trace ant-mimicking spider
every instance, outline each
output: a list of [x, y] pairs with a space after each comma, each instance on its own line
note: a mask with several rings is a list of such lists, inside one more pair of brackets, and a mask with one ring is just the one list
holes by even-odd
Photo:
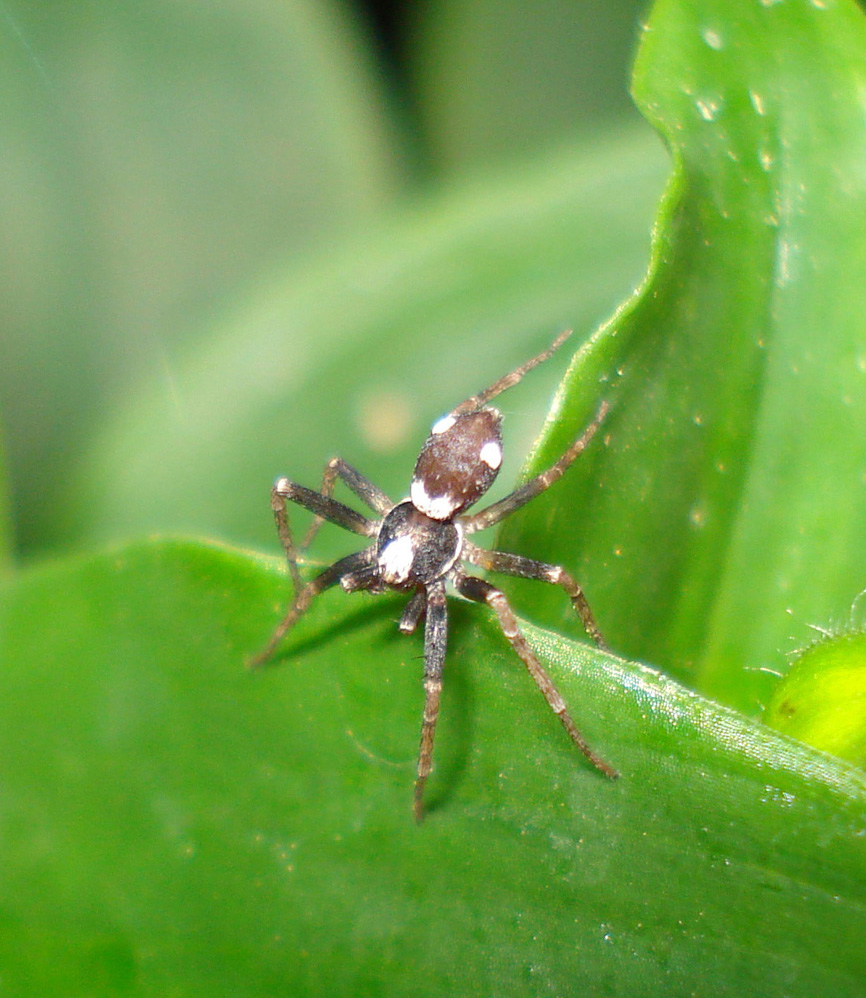
[[[446, 583], [451, 583], [459, 594], [472, 601], [487, 603], [495, 612], [503, 632], [579, 750], [601, 772], [613, 780], [619, 773], [592, 750], [574, 723], [563, 700], [519, 628], [515, 615], [503, 592], [485, 580], [464, 572], [463, 562], [490, 571], [551, 583], [564, 588], [587, 631], [599, 648], [607, 649], [582, 589], [563, 568], [510, 553], [479, 548], [466, 536], [498, 523], [554, 484], [590, 442], [609, 410], [603, 401], [592, 421], [553, 466], [479, 512], [466, 513], [493, 484], [502, 461], [501, 413], [486, 404], [552, 355], [571, 333], [566, 331], [549, 348], [462, 403], [434, 424], [416, 462], [408, 498], [396, 503], [348, 463], [336, 456], [325, 466], [320, 493], [280, 477], [271, 491], [271, 505], [294, 585], [294, 600], [264, 649], [250, 662], [251, 668], [262, 665], [318, 595], [337, 584], [347, 593], [363, 590], [381, 594], [390, 589], [412, 593], [399, 621], [400, 631], [409, 635], [425, 618], [424, 677], [425, 703], [414, 793], [414, 818], [423, 820], [423, 790], [432, 767], [434, 735], [439, 711], [447, 636]], [[288, 502], [296, 503], [315, 515], [299, 550], [306, 550], [324, 520], [373, 540], [367, 548], [338, 560], [307, 584], [302, 583], [288, 517]], [[331, 497], [337, 477], [379, 517], [372, 520]]]

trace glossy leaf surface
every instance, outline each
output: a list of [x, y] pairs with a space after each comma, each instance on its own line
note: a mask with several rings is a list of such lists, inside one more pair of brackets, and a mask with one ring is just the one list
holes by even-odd
[[[552, 494], [504, 527], [501, 544], [578, 569], [614, 648], [655, 662], [746, 711], [757, 712], [786, 663], [785, 653], [811, 640], [809, 626], [843, 618], [866, 581], [861, 553], [866, 547], [866, 315], [862, 307], [866, 246], [862, 236], [866, 207], [866, 21], [856, 3], [749, 3], [724, 0], [689, 6], [665, 1], [654, 7], [639, 50], [634, 79], [635, 98], [672, 147], [676, 169], [658, 220], [652, 272], [639, 299], [617, 314], [577, 359], [533, 468], [549, 464], [589, 417], [599, 393], [612, 399], [606, 447], [597, 446]], [[569, 627], [553, 595], [520, 590], [520, 604], [531, 618]]]
[[0, 963], [9, 993], [100, 994], [228, 993], [314, 995], [488, 993], [595, 992], [692, 994], [712, 979], [716, 993], [773, 995], [860, 994], [866, 965], [862, 940], [866, 927], [866, 782], [861, 774], [704, 700], [651, 670], [606, 656], [536, 627], [526, 631], [590, 739], [623, 773], [613, 785], [585, 766], [482, 607], [454, 604], [445, 696], [427, 821], [416, 828], [409, 809], [421, 705], [419, 640], [396, 633], [399, 600], [331, 593], [301, 622], [280, 665], [253, 676], [241, 661], [263, 641], [286, 595], [286, 580], [270, 560], [192, 542], [152, 542], [30, 571], [0, 593], [0, 773], [3, 787]]

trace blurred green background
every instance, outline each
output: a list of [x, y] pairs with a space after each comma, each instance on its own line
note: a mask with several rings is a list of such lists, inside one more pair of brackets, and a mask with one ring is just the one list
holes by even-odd
[[[863, 771], [755, 721], [793, 652], [821, 629], [856, 629], [866, 541], [866, 351], [864, 342], [866, 25], [852, 0], [657, 0], [651, 13], [632, 3], [459, 0], [374, 7], [313, 1], [10, 3], [0, 7], [0, 254], [0, 568], [25, 565], [0, 587], [0, 979], [20, 994], [603, 994], [860, 995], [865, 974], [866, 790]], [[324, 596], [297, 627], [280, 667], [249, 678], [242, 667], [285, 606], [286, 577], [274, 535], [267, 491], [278, 473], [312, 485], [336, 451], [399, 498], [431, 421], [572, 326], [571, 345], [504, 398], [507, 458], [491, 500], [562, 452], [603, 395], [614, 403], [603, 433], [558, 486], [507, 523], [501, 546], [563, 563], [583, 582], [617, 656], [593, 649], [554, 587], [507, 585], [531, 641], [594, 745], [623, 772], [614, 786], [581, 764], [484, 610], [455, 602], [430, 817], [419, 830], [409, 814], [419, 711], [419, 640], [398, 635], [399, 598]], [[827, 722], [827, 676], [813, 669], [779, 701], [781, 714]], [[356, 546], [356, 537], [322, 530], [313, 556], [324, 561]], [[627, 97], [635, 40], [642, 38], [633, 88], [646, 122]]]
[[[438, 408], [478, 387], [466, 367], [485, 357], [484, 378], [495, 375], [566, 324], [580, 322], [583, 336], [635, 285], [645, 268], [650, 221], [667, 166], [660, 144], [627, 98], [628, 77], [640, 4], [623, 2], [356, 4], [311, 0], [230, 0], [206, 6], [189, 2], [38, 4], [9, 0], [0, 13], [2, 116], [0, 123], [0, 436], [5, 446], [15, 550], [24, 557], [145, 530], [196, 530], [271, 545], [266, 493], [277, 471], [316, 477], [321, 462], [339, 446], [369, 472], [405, 489], [406, 462]], [[521, 296], [505, 304], [491, 295], [454, 326], [454, 343], [431, 343], [423, 322], [437, 311], [435, 246], [446, 235], [441, 219], [467, 231], [499, 224], [503, 253], [532, 254], [529, 195], [559, 190], [562, 243], [537, 253], [539, 277], [554, 283], [582, 257], [602, 263], [588, 287], [539, 316], [519, 257]], [[365, 255], [371, 230], [386, 248], [416, 222], [422, 218], [399, 257], [417, 268], [419, 322], [400, 331], [401, 353], [361, 346], [346, 384], [347, 340], [366, 290], [339, 269], [324, 280], [321, 267]], [[198, 480], [210, 467], [173, 459], [194, 427], [190, 451], [216, 444], [204, 431], [264, 392], [271, 401], [272, 437], [249, 441], [247, 464], [230, 468], [235, 490]], [[250, 365], [233, 381], [213, 362], [213, 390], [188, 384], [230, 340]], [[514, 456], [533, 439], [556, 373], [529, 391], [524, 430], [515, 429]], [[137, 468], [125, 427], [129, 418], [160, 429], [159, 456]], [[325, 382], [342, 401], [349, 425], [307, 407]], [[334, 311], [331, 337], [292, 300], [318, 282], [325, 301], [310, 293], [303, 307]], [[119, 497], [104, 490], [94, 468], [123, 478]], [[147, 476], [172, 464], [171, 482]], [[445, 348], [453, 351], [453, 363], [433, 367]], [[273, 338], [281, 351], [267, 358]]]

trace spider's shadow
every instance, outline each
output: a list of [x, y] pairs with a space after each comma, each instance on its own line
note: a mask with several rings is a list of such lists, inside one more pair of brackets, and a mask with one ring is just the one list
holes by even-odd
[[368, 597], [365, 605], [359, 605], [337, 622], [326, 622], [316, 626], [312, 633], [298, 637], [297, 631], [286, 639], [283, 648], [264, 664], [264, 668], [269, 670], [325, 648], [339, 638], [348, 637], [370, 627], [372, 622], [382, 626], [390, 620], [399, 621], [401, 603], [399, 597], [387, 595], [375, 598]]
[[[423, 674], [423, 620], [413, 635], [402, 634], [398, 628], [401, 612], [408, 597], [388, 594], [368, 599], [336, 623], [321, 624], [313, 633], [287, 640], [284, 648], [265, 663], [260, 672], [287, 665], [308, 654], [325, 649], [339, 638], [349, 638], [373, 627], [375, 639], [389, 646], [399, 647], [406, 660], [417, 664], [417, 725], [420, 730], [424, 699], [422, 680]], [[452, 653], [446, 657], [441, 718], [447, 722], [437, 732], [433, 775], [428, 783], [425, 799], [425, 813], [429, 815], [446, 806], [464, 777], [474, 730], [474, 688], [470, 676], [471, 665]], [[449, 631], [453, 635], [473, 625], [466, 602], [449, 597]], [[406, 786], [407, 801], [411, 800], [412, 778]]]

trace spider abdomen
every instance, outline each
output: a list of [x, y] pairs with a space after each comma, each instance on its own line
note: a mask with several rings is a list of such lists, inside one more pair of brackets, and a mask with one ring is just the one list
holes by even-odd
[[445, 574], [453, 567], [459, 556], [462, 544], [461, 530], [454, 522], [433, 520], [417, 509], [412, 502], [407, 500], [395, 506], [386, 516], [379, 531], [377, 542], [377, 560], [382, 579], [387, 585], [398, 588], [406, 588], [429, 583]]
[[446, 520], [472, 505], [488, 490], [497, 476], [502, 459], [501, 414], [493, 408], [483, 408], [472, 412], [448, 415], [435, 424], [416, 462], [410, 492], [413, 503], [423, 513], [436, 520]]

